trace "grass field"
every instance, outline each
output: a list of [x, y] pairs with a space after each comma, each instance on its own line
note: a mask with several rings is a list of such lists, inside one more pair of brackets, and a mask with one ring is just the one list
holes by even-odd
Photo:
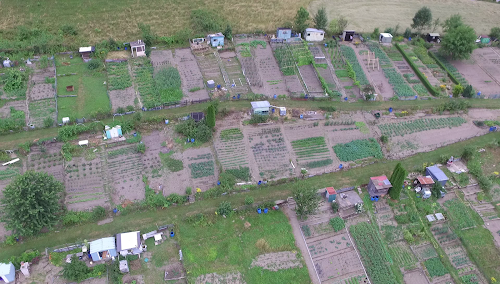
[[[421, 0], [417, 1], [405, 0], [379, 0], [375, 1], [359, 0], [316, 0], [310, 4], [308, 10], [314, 12], [320, 7], [325, 7], [330, 18], [335, 18], [341, 15], [346, 16], [349, 22], [347, 28], [362, 32], [371, 32], [378, 26], [382, 32], [385, 28], [394, 27], [399, 23], [401, 33], [412, 23], [412, 19], [416, 12], [423, 6], [428, 6], [431, 10], [433, 14], [433, 19], [439, 18], [442, 21], [454, 14], [461, 14], [465, 23], [471, 25], [475, 30], [477, 34], [486, 33], [487, 35], [492, 27], [498, 26], [500, 15], [500, 5], [495, 3], [481, 1], [459, 0]], [[481, 21], [476, 20], [481, 17]]]
[[[286, 216], [280, 211], [273, 211], [269, 213], [260, 215], [255, 212], [243, 212], [227, 218], [218, 217], [213, 225], [209, 226], [195, 225], [184, 225], [179, 227], [179, 241], [183, 250], [185, 267], [190, 281], [194, 281], [198, 276], [214, 272], [221, 274], [238, 271], [242, 274], [247, 283], [309, 283], [309, 275], [306, 267], [286, 269], [274, 272], [257, 267], [251, 268], [252, 260], [261, 254], [283, 251], [297, 251], [291, 227]], [[244, 226], [245, 222], [249, 222], [252, 226], [246, 230]], [[243, 221], [240, 216], [244, 217]]]
[[172, 34], [189, 25], [190, 12], [194, 9], [209, 8], [217, 11], [229, 20], [233, 26], [233, 31], [244, 32], [252, 32], [258, 30], [271, 31], [282, 25], [286, 21], [291, 21], [300, 6], [308, 7], [310, 0], [290, 1], [292, 0], [276, 1], [257, 0], [253, 1], [237, 1], [225, 0], [221, 1], [209, 0], [192, 0], [188, 1], [168, 0], [153, 0], [145, 2], [140, 2], [133, 0], [111, 1], [88, 0], [83, 2], [75, 0], [57, 1], [48, 1], [28, 0], [20, 2], [15, 0], [1, 1], [0, 6], [5, 15], [0, 20], [0, 29], [12, 29], [19, 25], [33, 26], [37, 23], [41, 23], [50, 30], [57, 31], [63, 24], [71, 24], [77, 27], [79, 33], [89, 42], [94, 42], [111, 38], [124, 41], [136, 40], [140, 33], [137, 24], [142, 22], [151, 25], [153, 31], [162, 36]]
[[[71, 74], [76, 73], [76, 75], [60, 76], [57, 79], [58, 109], [58, 121], [62, 121], [62, 117], [78, 118], [87, 117], [92, 113], [97, 111], [110, 112], [110, 103], [106, 89], [106, 85], [102, 84], [106, 81], [106, 75], [104, 72], [88, 70], [85, 63], [77, 56], [72, 59], [66, 56], [58, 56], [56, 60], [58, 74]], [[74, 91], [70, 92], [66, 92], [66, 86], [74, 86]], [[59, 97], [65, 95], [77, 95], [77, 97]]]

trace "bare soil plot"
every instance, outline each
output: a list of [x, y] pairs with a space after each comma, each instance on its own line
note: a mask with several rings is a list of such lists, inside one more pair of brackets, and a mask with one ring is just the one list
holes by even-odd
[[272, 51], [271, 45], [267, 43], [266, 48], [259, 46], [253, 50], [255, 56], [255, 60], [256, 66], [262, 82], [262, 88], [256, 93], [262, 93], [268, 95], [272, 95], [276, 94], [278, 95], [287, 94], [288, 92], [287, 88], [288, 84], [285, 84], [285, 78], [281, 72]]
[[240, 61], [243, 73], [248, 82], [253, 93], [259, 94], [260, 93], [267, 93], [262, 91], [263, 84], [262, 79], [257, 68], [255, 55], [254, 48], [265, 48], [258, 44], [256, 47], [245, 46], [239, 45], [243, 43], [246, 44], [254, 40], [266, 40], [262, 37], [255, 38], [251, 37], [239, 36], [234, 38], [234, 42], [235, 42], [238, 60]]
[[[314, 45], [309, 45], [309, 48], [314, 57], [315, 64], [321, 64], [321, 66], [318, 66], [316, 69], [320, 76], [324, 79], [328, 86], [332, 90], [337, 90], [337, 85], [339, 85], [338, 81], [334, 73], [333, 65], [329, 62], [330, 58], [326, 56], [323, 50], [324, 46]], [[326, 68], [320, 67], [326, 65]]]
[[455, 243], [457, 244], [451, 244], [443, 247], [444, 250], [451, 262], [456, 269], [471, 265], [472, 263], [469, 258], [468, 259], [467, 253], [463, 247], [460, 243]]
[[30, 170], [45, 172], [49, 174], [54, 176], [57, 180], [63, 183], [65, 182], [64, 173], [64, 160], [60, 152], [61, 143], [57, 143], [49, 146], [36, 146], [32, 147], [27, 163], [27, 168]]
[[196, 278], [195, 283], [198, 284], [205, 284], [209, 283], [214, 284], [246, 284], [241, 273], [239, 272], [232, 272], [225, 274], [221, 275], [216, 273], [213, 273], [202, 275]]
[[171, 66], [175, 67], [175, 62], [173, 57], [172, 50], [152, 50], [150, 56], [151, 62], [154, 68], [154, 72], [155, 74], [161, 69]]
[[353, 248], [352, 250], [348, 251], [338, 254], [329, 256], [325, 258], [315, 261], [315, 267], [317, 271], [322, 282], [325, 281], [332, 281], [354, 277], [363, 274], [363, 269], [360, 261]]
[[49, 60], [48, 68], [41, 69], [40, 62], [33, 62], [33, 65], [30, 66], [33, 70], [28, 83], [27, 100], [31, 102], [32, 101], [45, 99], [50, 98], [54, 98], [56, 94], [55, 88], [54, 90], [53, 83], [49, 81], [55, 77], [55, 69], [53, 65], [53, 62]]
[[108, 79], [107, 83], [108, 87], [108, 92], [110, 99], [113, 111], [115, 111], [119, 108], [125, 108], [128, 106], [134, 106], [138, 105], [138, 101], [134, 87], [132, 81], [132, 75], [131, 68], [127, 60], [122, 62], [110, 62], [106, 64], [107, 69], [108, 73]]
[[105, 174], [101, 159], [100, 157], [93, 159], [89, 161], [84, 158], [74, 157], [71, 162], [67, 162], [65, 169], [66, 198], [65, 202], [69, 210], [77, 211], [88, 210], [96, 206], [110, 207], [109, 204], [109, 196], [105, 190], [106, 186]]
[[308, 240], [308, 243], [307, 243], [309, 251], [313, 259], [314, 260], [323, 258], [325, 255], [342, 253], [344, 251], [350, 251], [352, 246], [347, 234], [344, 229], [344, 233], [336, 235], [328, 234], [328, 235], [315, 238]]
[[55, 98], [33, 101], [29, 103], [29, 114], [28, 123], [33, 125], [37, 128], [45, 127], [44, 120], [48, 118], [52, 118], [54, 122], [57, 120], [56, 106], [56, 102]]
[[280, 126], [272, 126], [270, 127], [254, 127], [245, 129], [245, 135], [248, 139], [250, 147], [259, 170], [259, 176], [254, 176], [254, 179], [268, 178], [270, 179], [284, 177], [293, 171], [292, 167], [289, 162], [290, 158], [289, 153], [290, 152], [285, 143], [285, 139]]
[[429, 283], [427, 278], [424, 273], [421, 269], [417, 269], [410, 272], [404, 273], [404, 280], [405, 284], [427, 284]]
[[17, 100], [15, 101], [9, 101], [5, 103], [1, 108], [0, 106], [0, 118], [9, 118], [11, 114], [11, 107], [12, 107], [16, 110], [25, 112], [25, 116], [27, 112], [26, 101], [22, 100]]
[[128, 88], [121, 90], [113, 90], [109, 91], [109, 95], [113, 111], [117, 111], [118, 108], [123, 107], [121, 108], [125, 108], [128, 106], [135, 106], [136, 104], [136, 93], [134, 89], [134, 87], [128, 87]]
[[142, 178], [143, 165], [141, 162], [141, 155], [135, 152], [135, 145], [126, 145], [124, 146], [118, 146], [106, 149], [107, 179], [110, 188], [113, 188], [112, 201], [114, 204], [118, 204], [126, 200], [134, 201], [135, 200], [142, 200], [145, 196], [144, 185]]
[[246, 140], [243, 133], [240, 128], [227, 128], [225, 129], [221, 129], [217, 134], [217, 138], [214, 143], [217, 155], [217, 159], [221, 164], [224, 169], [229, 169], [241, 167], [249, 167], [248, 150], [246, 146]]
[[220, 60], [216, 51], [209, 50], [208, 52], [197, 54], [195, 56], [197, 62], [203, 77], [203, 81], [205, 82], [209, 80], [214, 80], [216, 86], [217, 85], [226, 86], [226, 83], [228, 83], [227, 78], [224, 78], [221, 69], [219, 61]]
[[293, 252], [288, 251], [281, 252], [271, 253], [260, 255], [252, 261], [251, 267], [257, 266], [267, 270], [276, 271], [283, 269], [294, 268], [298, 267], [299, 268], [303, 267], [301, 261], [297, 258], [297, 254]]
[[306, 86], [307, 92], [311, 94], [312, 95], [318, 95], [315, 93], [321, 93], [319, 94], [324, 95], [324, 91], [314, 68], [311, 64], [307, 65], [304, 65], [299, 67], [299, 73], [301, 76]]
[[450, 61], [475, 89], [487, 97], [500, 98], [500, 49], [493, 47], [487, 47], [485, 48], [478, 48], [473, 51], [471, 59], [466, 61]]
[[203, 190], [205, 190], [216, 185], [218, 178], [218, 172], [215, 166], [214, 156], [213, 155], [211, 149], [207, 147], [208, 148], [200, 148], [196, 149], [192, 148], [187, 150], [183, 152], [183, 161], [184, 165], [190, 173], [191, 181], [193, 188], [200, 188]]
[[[191, 99], [205, 99], [209, 98], [208, 92], [204, 87], [204, 80], [202, 74], [195, 58], [190, 49], [176, 49], [174, 59], [177, 65], [177, 68], [181, 77], [181, 85], [184, 95]], [[193, 92], [188, 91], [193, 90], [196, 88], [200, 88], [200, 90]]]
[[249, 86], [241, 67], [238, 59], [235, 52], [231, 51], [227, 51], [219, 54], [225, 74], [227, 75], [227, 79], [229, 83], [227, 86], [230, 91], [233, 95], [238, 94], [247, 94], [250, 90]]
[[285, 80], [285, 83], [290, 94], [294, 96], [298, 96], [302, 94], [305, 94], [305, 91], [297, 75], [290, 75], [288, 76], [284, 76]]

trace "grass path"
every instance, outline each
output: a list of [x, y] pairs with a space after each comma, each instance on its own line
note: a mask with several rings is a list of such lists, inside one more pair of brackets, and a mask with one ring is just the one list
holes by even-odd
[[[0, 247], [0, 261], [13, 255], [18, 255], [28, 249], [35, 249], [44, 250], [44, 248], [85, 239], [92, 239], [107, 236], [125, 231], [138, 230], [150, 231], [156, 229], [156, 225], [160, 225], [173, 223], [182, 225], [184, 219], [187, 214], [206, 213], [212, 214], [220, 202], [225, 200], [230, 202], [234, 206], [240, 206], [244, 204], [245, 197], [252, 196], [256, 203], [268, 200], [282, 199], [289, 196], [298, 183], [290, 183], [265, 187], [260, 190], [255, 190], [240, 194], [236, 194], [199, 202], [186, 206], [171, 207], [164, 210], [147, 210], [116, 217], [112, 223], [98, 226], [94, 223], [60, 229], [56, 232], [41, 234], [18, 245]], [[357, 185], [366, 184], [370, 176], [384, 174], [389, 175], [397, 162], [384, 160], [371, 165], [334, 173], [317, 176], [305, 180], [305, 184], [313, 188], [319, 188], [333, 185], [338, 188]], [[496, 139], [500, 139], [500, 133], [491, 133], [486, 135], [449, 145], [430, 152], [418, 154], [401, 161], [407, 170], [411, 171], [417, 168], [421, 168], [424, 162], [430, 162], [438, 160], [441, 155], [458, 156], [466, 145], [473, 144], [478, 147], [484, 147]]]

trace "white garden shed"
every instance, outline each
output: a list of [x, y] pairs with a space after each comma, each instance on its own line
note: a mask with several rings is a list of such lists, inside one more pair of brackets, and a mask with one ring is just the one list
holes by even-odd
[[321, 30], [313, 28], [307, 28], [305, 31], [305, 40], [308, 41], [322, 41], [324, 40], [325, 32], [324, 30]]
[[391, 43], [392, 41], [393, 36], [391, 34], [387, 33], [380, 33], [379, 38], [379, 42], [384, 43]]

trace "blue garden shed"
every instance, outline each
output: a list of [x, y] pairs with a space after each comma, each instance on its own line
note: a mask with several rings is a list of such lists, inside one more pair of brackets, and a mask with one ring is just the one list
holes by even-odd
[[284, 40], [291, 38], [292, 30], [289, 28], [278, 28], [277, 31], [277, 38], [280, 39], [286, 39]]
[[426, 175], [431, 176], [434, 181], [437, 182], [442, 183], [440, 184], [444, 187], [449, 179], [440, 168], [436, 166], [426, 167]]
[[117, 256], [116, 246], [114, 237], [106, 237], [108, 238], [103, 238], [90, 242], [90, 251], [91, 257], [93, 261], [97, 261]]
[[0, 283], [14, 283], [15, 281], [15, 269], [14, 265], [10, 262], [11, 263], [0, 263]]
[[122, 134], [122, 130], [120, 125], [116, 125], [115, 127], [111, 128], [107, 125], [105, 127], [105, 134], [107, 139], [116, 138], [120, 137], [124, 134]]
[[224, 36], [221, 32], [214, 34], [209, 34], [208, 36], [209, 42], [210, 40], [210, 45], [213, 47], [224, 46]]

